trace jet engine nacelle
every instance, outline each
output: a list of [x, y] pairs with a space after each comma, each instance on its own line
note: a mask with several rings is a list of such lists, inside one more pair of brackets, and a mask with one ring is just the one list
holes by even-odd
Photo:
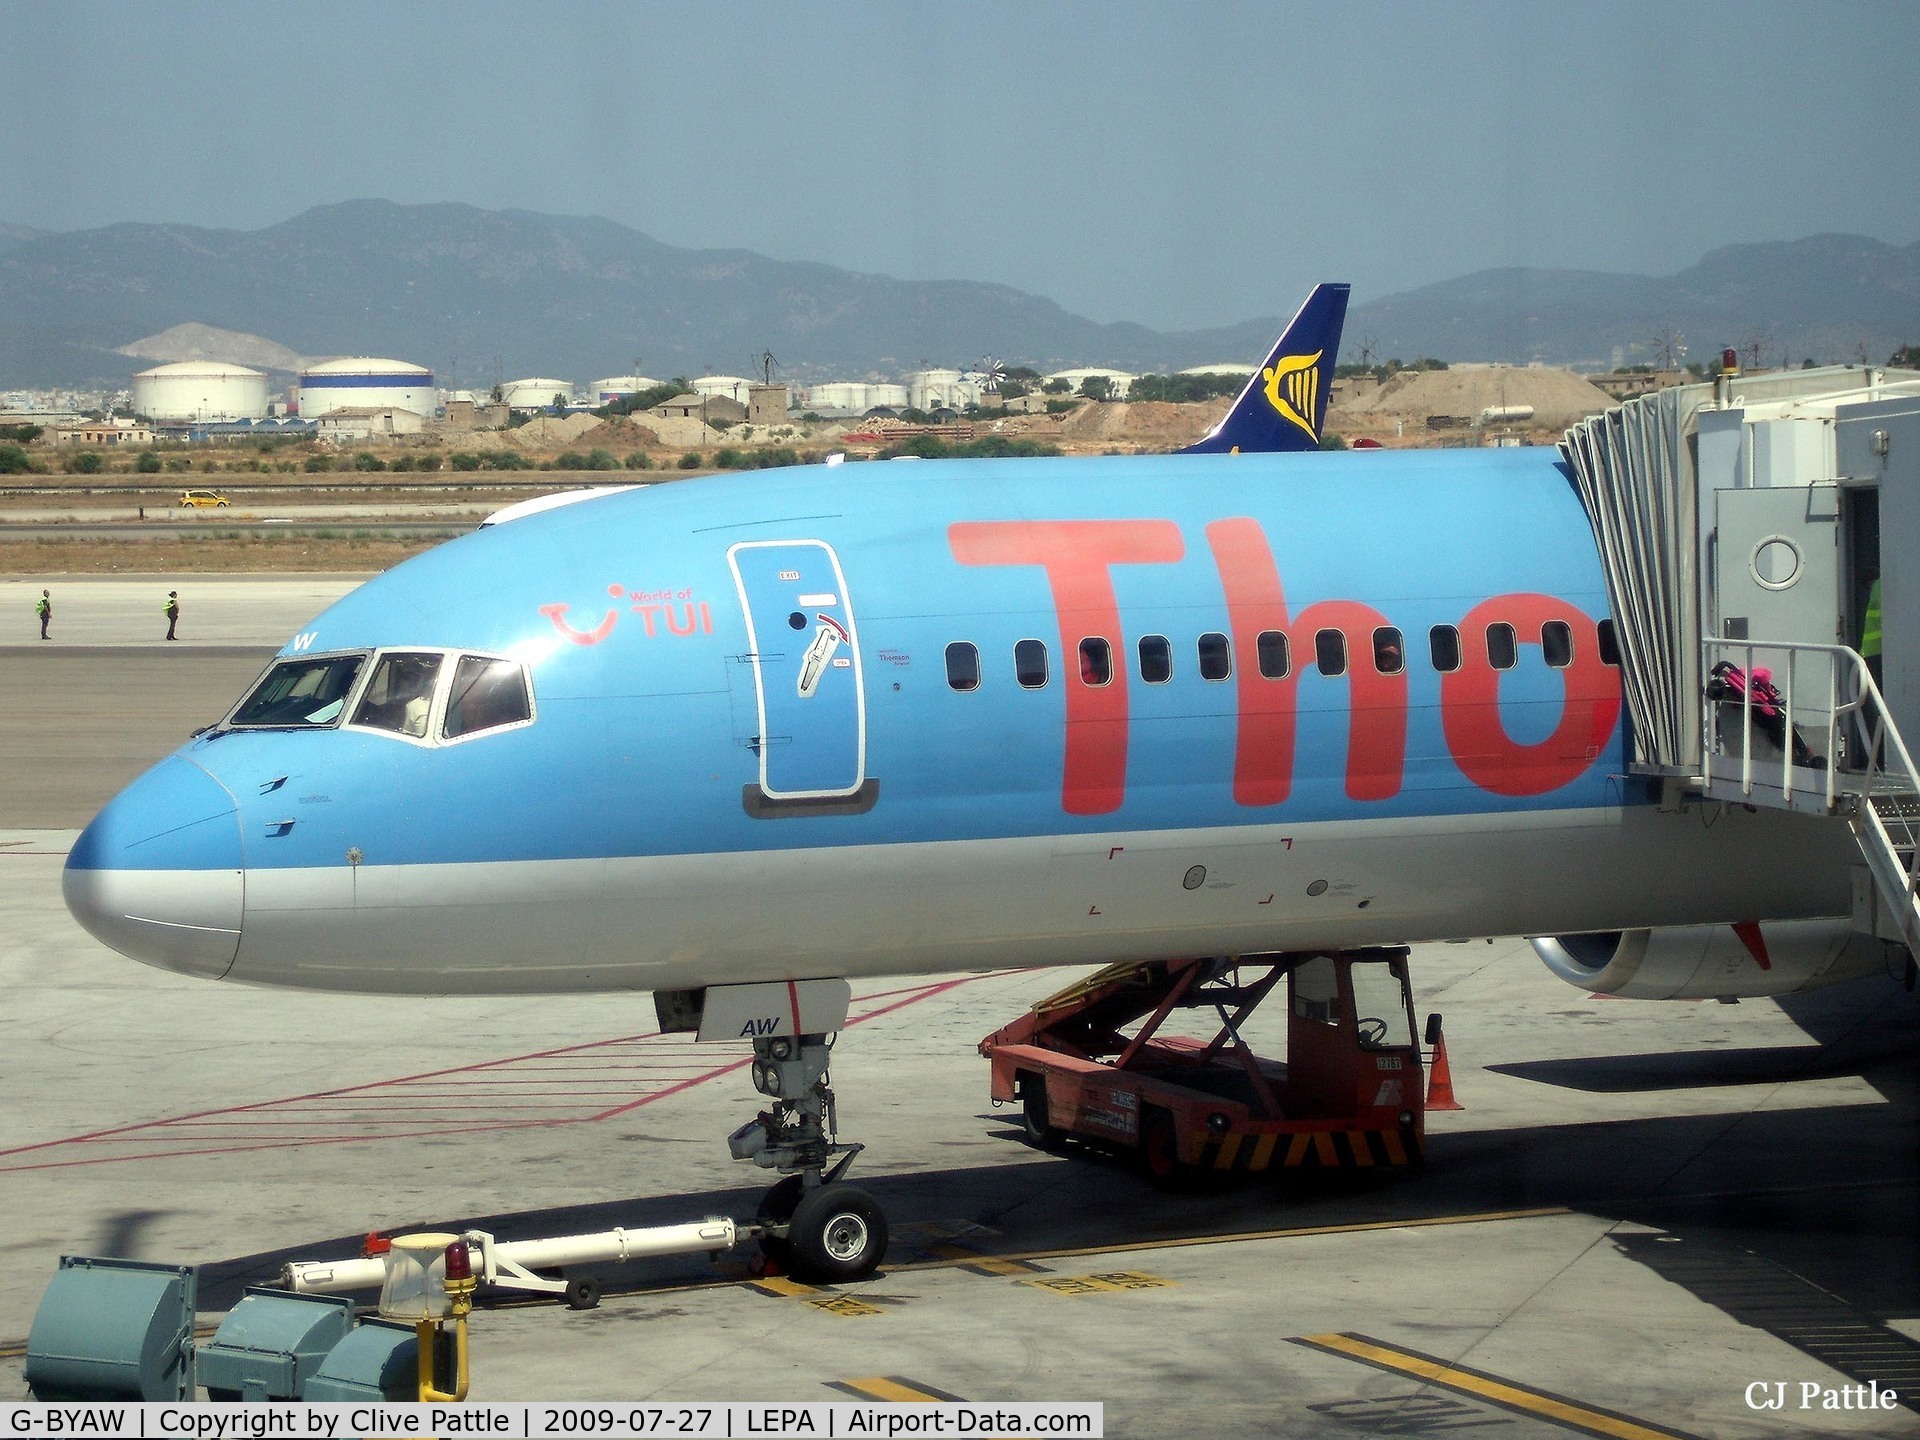
[[1846, 918], [1731, 925], [1701, 925], [1531, 938], [1533, 949], [1556, 976], [1581, 989], [1628, 998], [1693, 1000], [1749, 998], [1788, 994], [1887, 970], [1889, 943], [1854, 930]]

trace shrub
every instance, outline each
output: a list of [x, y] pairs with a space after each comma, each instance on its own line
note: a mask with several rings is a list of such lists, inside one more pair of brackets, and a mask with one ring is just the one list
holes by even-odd
[[684, 470], [691, 470], [701, 468], [702, 462], [701, 458], [697, 452], [685, 452], [678, 462], [678, 468]]
[[184, 456], [177, 455], [168, 457], [165, 462], [165, 470], [170, 473], [186, 473], [192, 468], [190, 460]]
[[28, 453], [21, 445], [11, 442], [0, 443], [0, 473], [11, 474], [29, 473], [33, 467]]
[[426, 472], [438, 472], [442, 467], [442, 457], [436, 453], [426, 453], [415, 457], [414, 468], [419, 471]]
[[909, 455], [930, 459], [947, 458], [984, 458], [1056, 456], [1061, 453], [1057, 447], [1030, 440], [988, 435], [972, 442], [946, 443], [936, 436], [919, 435], [881, 451], [881, 458]]
[[404, 455], [395, 458], [386, 468], [398, 472], [410, 472], [414, 470], [415, 464], [413, 457]]
[[104, 467], [104, 460], [98, 450], [82, 448], [68, 458], [67, 467], [70, 473], [87, 474], [98, 474]]
[[454, 470], [466, 472], [476, 471], [482, 468], [483, 461], [481, 456], [468, 452], [455, 452], [448, 457], [450, 465]]
[[620, 468], [620, 461], [611, 451], [601, 448], [594, 448], [586, 456], [586, 468], [597, 471], [616, 470]]
[[496, 470], [515, 470], [523, 468], [523, 461], [514, 453], [505, 449], [491, 451], [486, 458], [487, 467]]
[[376, 455], [369, 451], [362, 451], [355, 454], [353, 464], [355, 470], [364, 472], [383, 471], [388, 468], [387, 464]]
[[136, 463], [135, 468], [138, 473], [147, 474], [159, 473], [162, 469], [161, 457], [154, 451], [150, 449], [141, 452]]
[[331, 457], [319, 454], [307, 456], [304, 462], [303, 469], [309, 473], [322, 473], [331, 471], [334, 467]]
[[643, 451], [635, 451], [628, 454], [625, 460], [625, 468], [629, 470], [648, 470], [654, 466], [650, 456]]

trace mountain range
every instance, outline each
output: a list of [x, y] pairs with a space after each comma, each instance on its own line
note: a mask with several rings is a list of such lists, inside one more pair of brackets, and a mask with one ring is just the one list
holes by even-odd
[[[792, 379], [897, 375], [925, 364], [967, 367], [986, 354], [1045, 370], [1080, 364], [1162, 372], [1229, 357], [1258, 358], [1282, 322], [1268, 315], [1218, 329], [1177, 332], [1095, 322], [1013, 287], [970, 281], [907, 281], [738, 251], [677, 248], [605, 219], [366, 200], [317, 207], [255, 232], [129, 223], [61, 234], [0, 222], [0, 387], [116, 385], [151, 362], [158, 334], [185, 325], [204, 349], [206, 327], [244, 333], [267, 355], [379, 355], [410, 360], [473, 386], [529, 373], [587, 379], [642, 367], [648, 374], [753, 373], [752, 357], [770, 349]], [[1489, 270], [1352, 306], [1342, 359], [1434, 356], [1452, 361], [1608, 365], [1617, 353], [1630, 363], [1652, 363], [1655, 338], [1683, 335], [1695, 360], [1759, 343], [1766, 362], [1881, 360], [1920, 336], [1920, 244], [1898, 247], [1862, 236], [1826, 234], [1789, 242], [1729, 245], [1669, 278], [1533, 268]]]

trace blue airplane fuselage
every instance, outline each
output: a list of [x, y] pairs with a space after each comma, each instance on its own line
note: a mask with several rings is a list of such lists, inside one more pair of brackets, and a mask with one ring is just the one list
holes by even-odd
[[[220, 727], [193, 740], [108, 807], [69, 860], [69, 903], [109, 944], [177, 968], [263, 982], [379, 990], [662, 988], [744, 979], [962, 968], [1844, 912], [1844, 830], [1789, 816], [1743, 817], [1720, 833], [1660, 814], [1650, 785], [1632, 774], [1606, 591], [1587, 516], [1555, 449], [1374, 453], [956, 461], [820, 466], [655, 485], [492, 526], [412, 560], [340, 600], [281, 651], [281, 661], [360, 655], [359, 688], [384, 652], [417, 650], [518, 662], [531, 683], [525, 720], [456, 737], [444, 678], [423, 734], [359, 724], [351, 695], [329, 723], [290, 729]], [[153, 918], [163, 881], [196, 895], [185, 918]]]

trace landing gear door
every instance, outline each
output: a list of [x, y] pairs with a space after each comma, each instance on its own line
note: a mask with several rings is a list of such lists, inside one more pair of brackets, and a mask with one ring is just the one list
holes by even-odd
[[747, 622], [758, 713], [760, 787], [772, 799], [821, 799], [854, 795], [865, 781], [865, 717], [861, 662], [853, 611], [837, 556], [824, 541], [740, 542], [727, 552]]
[[[1849, 639], [1836, 634], [1841, 608], [1838, 578], [1838, 499], [1835, 485], [1720, 490], [1717, 494], [1715, 573], [1721, 639], [1827, 644]], [[1801, 655], [1792, 670], [1796, 719], [1821, 723], [1830, 688], [1831, 663], [1826, 657]], [[1754, 652], [1754, 665], [1772, 668], [1774, 684], [1785, 690], [1789, 676], [1786, 653], [1761, 647]]]

